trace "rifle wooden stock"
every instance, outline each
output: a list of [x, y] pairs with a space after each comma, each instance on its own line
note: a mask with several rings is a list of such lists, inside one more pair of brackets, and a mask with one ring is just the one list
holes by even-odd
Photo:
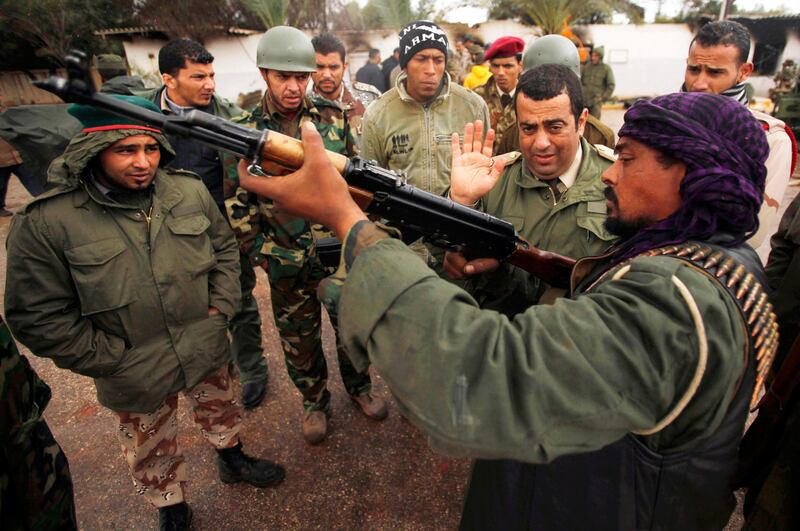
[[[448, 250], [460, 251], [469, 256], [508, 260], [553, 285], [565, 288], [574, 260], [530, 247], [517, 233], [511, 223], [455, 203], [447, 199], [409, 185], [403, 176], [357, 157], [350, 159], [340, 154], [327, 152], [328, 157], [337, 171], [347, 180], [351, 195], [362, 210], [373, 216], [388, 220], [403, 230], [404, 241], [414, 241], [422, 237], [432, 244]], [[169, 134], [191, 139], [259, 165], [270, 175], [280, 175], [299, 169], [304, 162], [304, 149], [301, 141], [276, 132], [259, 130], [231, 122], [196, 109], [180, 115], [165, 115], [95, 91], [91, 79], [87, 54], [74, 50], [64, 58], [69, 78], [53, 76], [44, 81], [36, 81], [35, 85], [68, 101], [92, 105], [155, 127]], [[505, 154], [513, 160], [520, 154]]]
[[506, 260], [510, 263], [522, 269], [543, 280], [552, 286], [559, 287], [568, 287], [572, 270], [576, 262], [574, 259], [561, 255], [533, 247], [525, 248], [520, 247]]
[[[273, 131], [267, 131], [267, 135], [262, 147], [261, 154], [262, 159], [260, 165], [267, 173], [277, 175], [297, 170], [302, 166], [304, 159], [304, 148], [301, 140]], [[349, 185], [348, 187], [351, 197], [362, 210], [366, 211], [373, 198], [373, 194], [363, 189]], [[348, 160], [346, 156], [326, 150], [326, 154], [335, 168], [340, 174], [344, 175]]]

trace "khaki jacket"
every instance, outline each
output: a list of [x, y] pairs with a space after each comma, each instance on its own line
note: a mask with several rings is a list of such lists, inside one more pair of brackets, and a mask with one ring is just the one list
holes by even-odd
[[410, 184], [439, 195], [448, 187], [451, 165], [451, 136], [454, 131], [461, 134], [466, 123], [479, 119], [489, 124], [488, 109], [484, 101], [477, 95], [450, 81], [449, 75], [445, 74], [445, 84], [440, 94], [430, 104], [422, 105], [409, 96], [405, 88], [405, 71], [398, 79], [396, 85], [368, 108], [363, 118], [362, 157], [368, 160], [376, 160], [381, 167], [407, 173]]
[[[239, 255], [233, 234], [202, 182], [192, 173], [160, 169], [156, 175], [150, 213], [109, 200], [83, 178], [85, 169], [95, 155], [116, 141], [141, 131], [126, 130], [76, 135], [63, 155], [52, 164], [49, 177], [61, 186], [37, 198], [13, 219], [7, 242], [8, 258], [5, 303], [8, 324], [16, 337], [36, 355], [51, 358], [60, 367], [94, 378], [99, 402], [114, 411], [151, 412], [168, 396], [192, 387], [219, 369], [228, 359], [227, 325], [240, 302]], [[209, 318], [208, 307], [216, 307], [222, 313]], [[169, 147], [163, 136], [155, 135], [163, 146]]]

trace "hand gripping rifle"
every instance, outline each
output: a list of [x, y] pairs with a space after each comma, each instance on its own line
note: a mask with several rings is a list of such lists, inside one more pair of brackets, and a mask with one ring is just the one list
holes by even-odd
[[[456, 203], [408, 184], [405, 176], [380, 167], [377, 163], [356, 157], [350, 158], [328, 151], [327, 156], [348, 183], [351, 196], [366, 213], [385, 219], [402, 231], [405, 241], [412, 241], [421, 236], [425, 241], [448, 250], [461, 252], [471, 258], [490, 257], [508, 261], [554, 286], [567, 287], [574, 260], [532, 247], [519, 236], [511, 223]], [[235, 124], [219, 117], [196, 110], [180, 115], [167, 115], [139, 107], [95, 91], [89, 74], [87, 57], [83, 52], [73, 51], [66, 59], [68, 79], [53, 76], [46, 80], [34, 82], [36, 86], [53, 93], [66, 101], [88, 104], [156, 127], [168, 134], [190, 138], [250, 161], [249, 171], [255, 175], [280, 174], [296, 170], [302, 166], [304, 154], [301, 141], [273, 131], [261, 131]]]

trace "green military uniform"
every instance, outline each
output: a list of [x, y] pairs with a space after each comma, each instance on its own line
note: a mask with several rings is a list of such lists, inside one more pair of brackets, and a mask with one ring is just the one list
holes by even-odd
[[[193, 386], [221, 368], [228, 354], [227, 336], [219, 331], [235, 313], [239, 297], [237, 245], [226, 222], [200, 180], [192, 173], [159, 169], [154, 181], [152, 195], [122, 193], [115, 201], [87, 182], [84, 171], [98, 153], [115, 142], [142, 131], [128, 129], [98, 133], [82, 133], [74, 138], [64, 155], [51, 164], [50, 180], [60, 186], [36, 198], [14, 217], [8, 237], [7, 286], [26, 286], [26, 290], [7, 290], [5, 297], [6, 318], [17, 338], [39, 356], [52, 358], [58, 366], [95, 379], [99, 403], [115, 411], [151, 411], [168, 395]], [[208, 317], [208, 306], [219, 308], [221, 315]], [[160, 137], [163, 156], [168, 157], [166, 138]]]
[[43, 413], [51, 397], [51, 390], [36, 374], [25, 357], [21, 356], [4, 322], [0, 317], [0, 527], [9, 530], [25, 529], [58, 530], [77, 529], [73, 497], [73, 488], [67, 459], [43, 418]]
[[[614, 131], [592, 115], [587, 115], [587, 120], [584, 127], [583, 137], [592, 145], [603, 145], [612, 149], [615, 149], [615, 136]], [[519, 150], [519, 130], [518, 123], [515, 121], [506, 131], [501, 141], [496, 146], [495, 153], [506, 153]]]
[[[474, 89], [474, 92], [482, 98], [486, 103], [489, 109], [490, 125], [495, 131], [495, 148], [500, 145], [506, 133], [516, 122], [516, 116], [513, 96], [503, 93], [498, 87], [494, 78], [491, 78], [487, 83]], [[495, 154], [500, 153], [500, 151], [495, 150]]]
[[601, 115], [601, 110], [603, 102], [608, 100], [613, 94], [615, 87], [615, 80], [613, 72], [610, 66], [602, 62], [603, 54], [603, 49], [600, 47], [594, 50], [594, 52], [600, 54], [601, 59], [599, 63], [595, 65], [590, 61], [583, 65], [581, 69], [581, 79], [586, 103], [591, 115], [599, 119]]
[[[401, 409], [443, 450], [461, 449], [482, 457], [503, 456], [530, 462], [547, 462], [565, 454], [597, 450], [635, 430], [650, 429], [668, 413], [686, 390], [697, 365], [697, 328], [683, 298], [678, 295], [672, 277], [677, 277], [690, 291], [706, 326], [709, 357], [707, 374], [693, 398], [673, 423], [645, 442], [648, 448], [659, 450], [684, 448], [712, 433], [727, 412], [727, 405], [742, 368], [742, 346], [747, 340], [736, 303], [719, 284], [673, 257], [638, 257], [619, 281], [609, 274], [587, 294], [557, 300], [553, 305], [534, 305], [511, 321], [499, 313], [480, 310], [476, 302], [456, 286], [441, 281], [400, 241], [366, 236], [351, 229], [343, 254], [352, 260], [338, 307], [344, 343], [357, 365], [369, 360], [387, 381]], [[358, 249], [359, 240], [372, 244]]]
[[[607, 211], [603, 191], [605, 187], [600, 180], [601, 173], [611, 165], [614, 157], [610, 152], [597, 150], [583, 138], [580, 143], [582, 158], [574, 184], [568, 188], [560, 181], [555, 192], [547, 182], [537, 179], [526, 166], [524, 159], [519, 159], [505, 170], [494, 188], [481, 199], [480, 207], [488, 213], [512, 223], [523, 238], [535, 247], [574, 258], [600, 254], [616, 239], [604, 227]], [[468, 289], [482, 307], [494, 309], [513, 315], [536, 303], [546, 286], [533, 276], [508, 264], [504, 264], [497, 272], [473, 278], [469, 283]]]
[[[268, 376], [268, 365], [263, 355], [261, 323], [257, 302], [253, 294], [256, 284], [256, 276], [252, 265], [245, 253], [240, 253], [240, 266], [241, 270], [240, 283], [242, 296], [240, 309], [230, 321], [231, 343], [231, 357], [237, 368], [240, 382], [246, 384], [265, 380]], [[228, 120], [241, 115], [242, 109], [231, 102], [215, 94], [206, 112]], [[172, 114], [166, 98], [166, 87], [161, 87], [136, 94], [153, 102], [166, 114]], [[224, 166], [225, 154], [219, 150], [219, 181], [223, 181], [222, 185], [224, 196]], [[190, 140], [178, 139], [185, 143]]]
[[[277, 209], [269, 199], [257, 197], [239, 187], [236, 166], [232, 161], [227, 167], [226, 202], [229, 218], [242, 248], [254, 263], [266, 267], [271, 288], [273, 313], [280, 336], [289, 376], [302, 395], [305, 410], [327, 409], [330, 399], [327, 383], [327, 367], [321, 343], [321, 309], [316, 293], [317, 284], [331, 272], [324, 269], [316, 253], [315, 239], [331, 235], [327, 229]], [[279, 113], [266, 94], [260, 105], [236, 121], [299, 138], [301, 124], [310, 121], [315, 124], [323, 139], [326, 149], [348, 155], [356, 154], [355, 142], [341, 108], [337, 103], [314, 96], [305, 99], [296, 117], [287, 119]], [[371, 392], [371, 383], [368, 372], [359, 372], [354, 369], [337, 338], [337, 350], [341, 374], [348, 394], [356, 396]]]

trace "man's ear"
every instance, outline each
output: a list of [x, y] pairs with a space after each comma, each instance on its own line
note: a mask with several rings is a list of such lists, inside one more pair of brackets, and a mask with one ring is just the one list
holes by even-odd
[[584, 108], [580, 115], [578, 119], [577, 127], [577, 131], [580, 136], [583, 136], [585, 126], [589, 112], [587, 108]]
[[161, 75], [163, 84], [168, 88], [173, 89], [175, 89], [176, 85], [176, 81], [174, 77], [167, 73], [162, 73]]
[[754, 64], [751, 62], [746, 62], [739, 67], [739, 83], [746, 81], [752, 74], [754, 70]]

